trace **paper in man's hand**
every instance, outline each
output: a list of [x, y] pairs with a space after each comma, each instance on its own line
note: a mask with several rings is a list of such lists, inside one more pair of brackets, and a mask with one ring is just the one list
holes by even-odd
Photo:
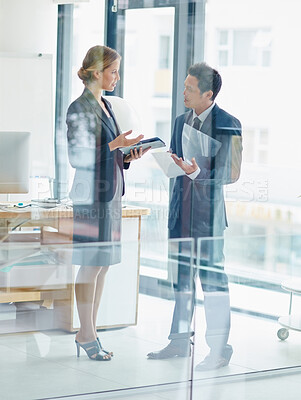
[[215, 156], [219, 150], [221, 146], [221, 142], [215, 139], [185, 123], [183, 127], [182, 138], [182, 144], [184, 159], [187, 160], [191, 160], [194, 156], [198, 165], [198, 157], [210, 157]]
[[174, 161], [171, 156], [171, 152], [155, 152], [151, 154], [153, 155], [160, 167], [168, 178], [174, 178], [178, 176], [182, 176], [186, 174], [185, 173]]

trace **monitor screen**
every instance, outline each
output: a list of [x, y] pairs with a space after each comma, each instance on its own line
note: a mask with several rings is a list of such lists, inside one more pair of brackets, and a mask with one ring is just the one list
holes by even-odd
[[15, 193], [28, 193], [29, 189], [30, 161], [29, 151], [30, 151], [30, 132], [6, 132], [0, 131], [0, 193], [4, 193], [8, 194]]

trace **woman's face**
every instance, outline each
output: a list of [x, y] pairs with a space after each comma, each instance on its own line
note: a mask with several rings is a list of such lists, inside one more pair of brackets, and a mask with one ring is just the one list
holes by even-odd
[[101, 81], [102, 89], [104, 90], [112, 92], [115, 88], [117, 83], [120, 79], [119, 72], [120, 65], [120, 61], [119, 59], [114, 61], [111, 65], [102, 72], [102, 83]]

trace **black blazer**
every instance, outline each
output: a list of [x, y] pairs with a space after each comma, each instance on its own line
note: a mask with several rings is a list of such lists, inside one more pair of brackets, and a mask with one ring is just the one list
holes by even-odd
[[[241, 135], [241, 125], [238, 119], [221, 109], [216, 104], [202, 125], [201, 131], [221, 143], [221, 147], [215, 156], [201, 157], [199, 164], [201, 171], [194, 181], [186, 176], [176, 177], [174, 184], [170, 204], [168, 225], [171, 237], [192, 237], [221, 236], [227, 224], [223, 190], [223, 185], [229, 184], [237, 180], [240, 173], [242, 148]], [[182, 132], [184, 123], [191, 124], [193, 111], [189, 111], [176, 118], [170, 147], [179, 157], [183, 157], [182, 140]]]
[[110, 120], [98, 103], [91, 91], [86, 88], [80, 97], [73, 102], [68, 108], [66, 121], [68, 128], [67, 132], [69, 161], [76, 170], [70, 197], [75, 205], [93, 204], [95, 202], [107, 202], [112, 200], [116, 191], [116, 177], [117, 169], [120, 169], [122, 177], [122, 194], [124, 194], [124, 186], [123, 169], [129, 168], [129, 163], [124, 163], [124, 157], [121, 151], [117, 149], [111, 152], [109, 148], [108, 143], [115, 139], [121, 132], [110, 104], [107, 100], [103, 99], [111, 116]]

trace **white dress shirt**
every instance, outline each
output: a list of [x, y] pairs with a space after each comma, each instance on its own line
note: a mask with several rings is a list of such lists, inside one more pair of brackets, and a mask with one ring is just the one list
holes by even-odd
[[[215, 104], [213, 101], [212, 105], [203, 112], [200, 114], [198, 116], [193, 108], [193, 114], [192, 118], [191, 125], [193, 125], [194, 120], [196, 117], [199, 118], [200, 122], [200, 126], [199, 130], [201, 130], [201, 128], [205, 120], [208, 116], [212, 110]], [[201, 170], [198, 166], [197, 170], [190, 174], [187, 174], [188, 177], [192, 180], [194, 180], [199, 174]]]

